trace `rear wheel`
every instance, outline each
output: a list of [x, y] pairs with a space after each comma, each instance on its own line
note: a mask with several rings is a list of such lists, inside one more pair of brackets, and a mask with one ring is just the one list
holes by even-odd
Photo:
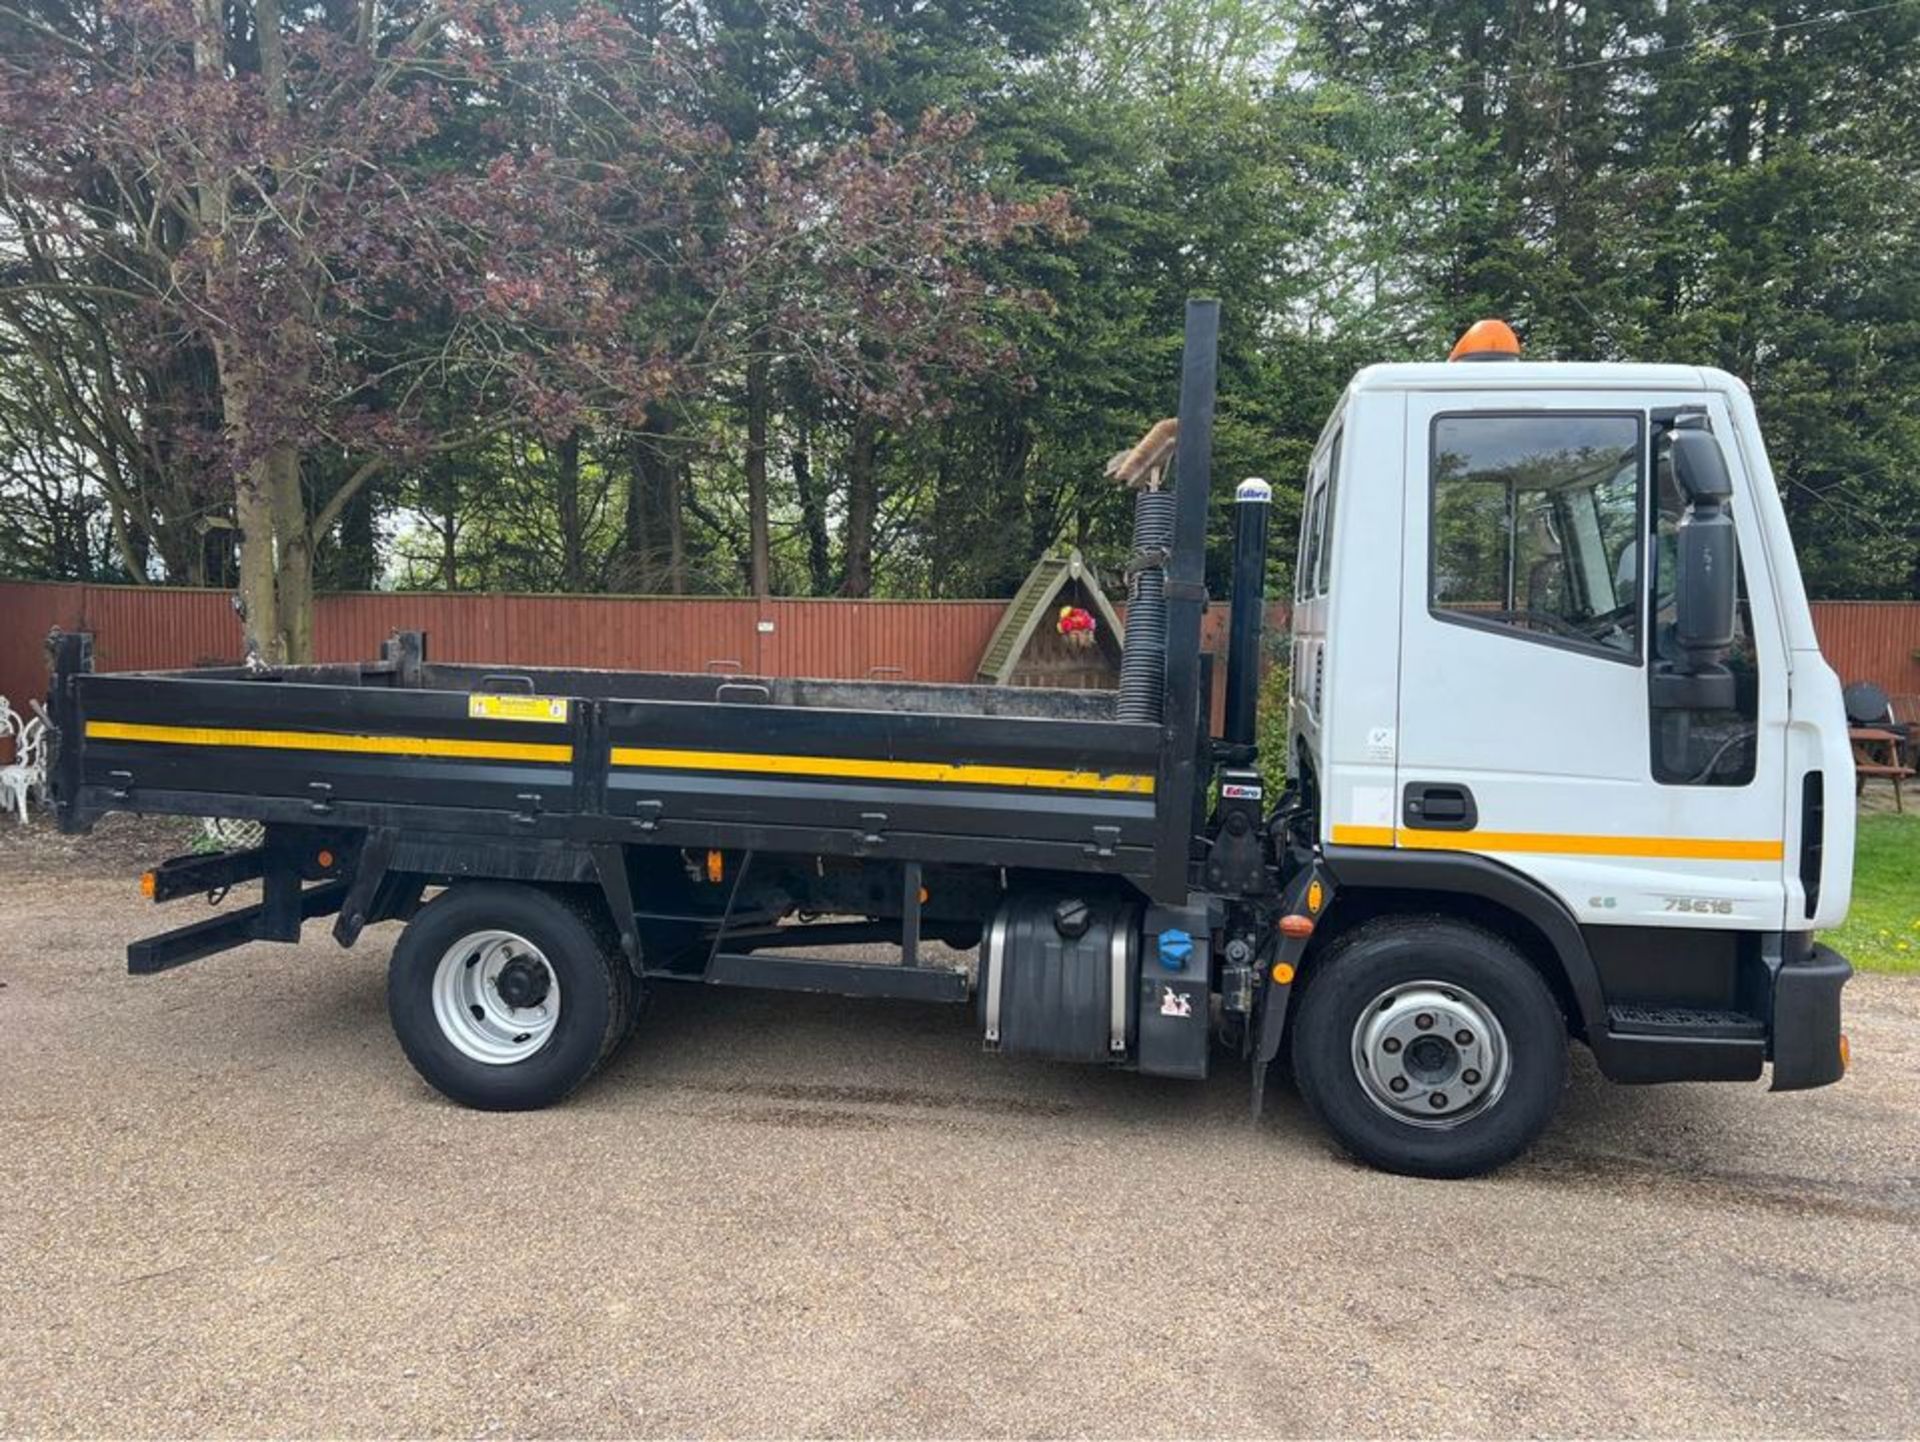
[[531, 1109], [558, 1102], [585, 1080], [629, 1032], [638, 999], [638, 981], [594, 914], [550, 892], [508, 883], [455, 886], [424, 907], [408, 925], [393, 953], [389, 971], [389, 1011], [396, 1035], [414, 1068], [439, 1091], [464, 1105], [493, 1110]]
[[1567, 1042], [1564, 1018], [1543, 979], [1509, 942], [1481, 928], [1445, 917], [1375, 919], [1338, 938], [1310, 970], [1294, 1026], [1293, 1061], [1300, 1092], [1334, 1137], [1358, 1158], [1389, 1171], [1428, 1177], [1463, 1177], [1491, 1171], [1525, 1150], [1551, 1120], [1565, 1082]]

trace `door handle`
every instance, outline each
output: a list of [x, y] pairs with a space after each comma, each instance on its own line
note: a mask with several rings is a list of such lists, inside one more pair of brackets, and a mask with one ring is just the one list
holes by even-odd
[[1438, 783], [1410, 782], [1405, 787], [1403, 805], [1403, 824], [1411, 829], [1454, 830], [1463, 831], [1477, 827], [1477, 809], [1471, 790], [1460, 783]]

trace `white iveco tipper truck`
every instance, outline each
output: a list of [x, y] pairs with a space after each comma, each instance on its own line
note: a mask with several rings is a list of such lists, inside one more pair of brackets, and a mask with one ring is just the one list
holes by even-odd
[[[1821, 1086], [1842, 1076], [1844, 960], [1812, 939], [1845, 913], [1852, 841], [1851, 766], [1837, 681], [1821, 660], [1751, 403], [1731, 377], [1679, 366], [1524, 364], [1505, 326], [1476, 327], [1453, 364], [1376, 367], [1354, 380], [1317, 447], [1306, 491], [1295, 612], [1287, 789], [1267, 792], [1255, 724], [1270, 487], [1238, 486], [1224, 727], [1209, 734], [1200, 651], [1219, 306], [1190, 302], [1178, 421], [1142, 443], [1127, 630], [1118, 693], [606, 671], [433, 660], [424, 634], [398, 633], [370, 663], [94, 675], [85, 634], [53, 643], [54, 800], [69, 832], [115, 810], [262, 821], [262, 847], [168, 861], [145, 878], [155, 902], [213, 895], [259, 880], [261, 900], [134, 943], [129, 970], [155, 974], [255, 941], [294, 942], [322, 915], [345, 946], [381, 920], [405, 921], [389, 966], [389, 1014], [407, 1056], [432, 1086], [467, 1105], [507, 1111], [559, 1103], [617, 1049], [653, 988], [704, 983], [975, 1004], [989, 1051], [1201, 1080], [1224, 1055], [1248, 1065], [1255, 1114], [1283, 1049], [1305, 1099], [1344, 1146], [1382, 1168], [1438, 1177], [1480, 1173], [1518, 1154], [1550, 1120], [1576, 1040], [1618, 1081], [1771, 1079], [1775, 1090]], [[897, 946], [897, 964], [826, 954], [854, 944]], [[922, 948], [928, 938], [979, 952], [977, 969]], [[1172, 444], [1174, 485], [1157, 488]]]
[[[1322, 861], [1340, 882], [1340, 934], [1307, 950], [1293, 1045], [1302, 1088], [1333, 1129], [1365, 1156], [1387, 1165], [1444, 1172], [1516, 1147], [1545, 1123], [1561, 1081], [1557, 1031], [1570, 1024], [1616, 1081], [1753, 1080], [1770, 1059], [1776, 1090], [1831, 1083], [1845, 1067], [1838, 1003], [1848, 964], [1812, 938], [1847, 912], [1853, 842], [1852, 765], [1838, 682], [1822, 656], [1748, 390], [1721, 370], [1672, 365], [1529, 363], [1503, 322], [1479, 322], [1446, 363], [1372, 366], [1354, 378], [1319, 439], [1306, 488], [1294, 596], [1289, 764]], [[1511, 1110], [1477, 1145], [1463, 1135]]]

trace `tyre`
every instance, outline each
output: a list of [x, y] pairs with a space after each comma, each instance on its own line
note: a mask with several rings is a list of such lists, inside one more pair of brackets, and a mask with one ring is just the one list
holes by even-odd
[[510, 883], [456, 885], [427, 904], [406, 927], [390, 961], [388, 999], [394, 1032], [412, 1065], [429, 1084], [454, 1101], [485, 1110], [521, 1110], [553, 1105], [576, 1089], [629, 1033], [639, 998], [638, 982], [604, 924], [593, 912], [548, 891]]
[[1433, 1178], [1467, 1177], [1491, 1171], [1523, 1152], [1550, 1122], [1567, 1079], [1567, 1028], [1558, 1004], [1541, 976], [1509, 942], [1482, 928], [1445, 917], [1393, 917], [1369, 921], [1340, 937], [1309, 967], [1293, 1028], [1293, 1066], [1297, 1085], [1316, 1116], [1341, 1145], [1359, 1159], [1390, 1172]]

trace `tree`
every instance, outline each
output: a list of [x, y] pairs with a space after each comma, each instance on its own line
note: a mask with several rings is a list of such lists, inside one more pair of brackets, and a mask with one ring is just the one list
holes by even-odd
[[0, 433], [17, 520], [0, 527], [9, 570], [234, 584], [262, 654], [302, 654], [312, 587], [404, 583], [853, 594], [1005, 595], [1062, 538], [1117, 573], [1128, 531], [1127, 498], [1099, 476], [1102, 459], [1171, 408], [1182, 300], [1199, 291], [1226, 299], [1215, 466], [1276, 481], [1282, 535], [1316, 429], [1355, 366], [1436, 354], [1482, 313], [1513, 318], [1534, 355], [1717, 362], [1751, 384], [1816, 594], [1920, 595], [1920, 109], [1920, 12], [1709, 0], [1298, 0], [1298, 8], [1237, 0], [721, 0], [557, 1], [0, 0]]
[[[10, 276], [9, 296], [34, 300], [66, 290], [103, 293], [116, 304], [103, 317], [118, 350], [137, 351], [142, 332], [171, 334], [211, 355], [217, 429], [195, 439], [230, 470], [248, 645], [270, 661], [310, 655], [313, 556], [367, 482], [397, 460], [462, 449], [516, 421], [562, 432], [594, 404], [634, 412], [668, 385], [668, 367], [619, 343], [631, 297], [610, 290], [590, 244], [606, 209], [665, 211], [705, 142], [693, 128], [667, 122], [656, 92], [674, 77], [622, 45], [590, 8], [561, 21], [525, 24], [508, 8], [425, 4], [283, 14], [278, 0], [228, 8], [216, 0], [106, 0], [73, 24], [18, 17], [0, 78], [0, 177], [29, 267]], [[618, 164], [564, 164], [529, 120], [551, 120], [555, 103], [620, 118]], [[489, 144], [462, 152], [436, 142], [478, 118]], [[456, 416], [429, 404], [447, 391], [462, 399]]]
[[119, 578], [98, 485], [85, 452], [66, 442], [52, 416], [46, 385], [35, 366], [0, 368], [0, 493], [0, 575], [63, 580], [102, 580]]
[[[885, 29], [881, 12], [795, 0], [731, 0], [647, 17], [670, 42], [704, 59], [697, 114], [729, 140], [701, 231], [710, 247], [683, 299], [699, 313], [687, 349], [740, 423], [747, 588], [766, 595], [775, 583], [775, 493], [783, 423], [799, 440], [800, 470], [791, 472], [806, 527], [818, 538], [828, 505], [821, 442], [831, 423], [844, 436], [846, 545], [839, 586], [863, 594], [870, 574], [877, 482], [866, 458], [878, 452], [880, 428], [894, 418], [943, 408], [952, 381], [1009, 361], [994, 338], [997, 313], [1031, 299], [991, 284], [977, 265], [982, 256], [1020, 237], [1072, 228], [1064, 196], [1052, 193], [996, 194], [965, 108], [942, 108], [938, 89], [893, 84], [904, 29]], [[923, 24], [950, 23], [972, 39], [1001, 45], [1001, 7], [951, 0], [920, 12]], [[782, 401], [812, 406], [808, 414], [782, 413]]]
[[1551, 0], [1492, 5], [1483, 0], [1316, 0], [1311, 13], [1328, 70], [1366, 95], [1402, 140], [1367, 178], [1371, 221], [1390, 263], [1383, 293], [1397, 307], [1404, 344], [1430, 354], [1477, 315], [1502, 314], [1517, 320], [1534, 355], [1716, 363], [1750, 384], [1815, 595], [1920, 595], [1920, 354], [1913, 342], [1920, 306], [1913, 279], [1920, 254], [1920, 179], [1913, 94], [1920, 81], [1920, 16], [1907, 6], [1838, 13], [1801, 3], [1754, 5], [1695, 0], [1661, 6], [1626, 0], [1570, 8]]
[[[1064, 538], [1119, 575], [1130, 530], [1128, 496], [1101, 475], [1104, 459], [1174, 407], [1183, 300], [1195, 292], [1224, 296], [1216, 473], [1272, 477], [1282, 503], [1275, 530], [1286, 535], [1314, 434], [1368, 338], [1325, 334], [1342, 315], [1346, 218], [1365, 138], [1342, 95], [1328, 95], [1299, 59], [1290, 11], [1236, 0], [1180, 0], [1162, 5], [1094, 4], [1082, 32], [1009, 85], [980, 114], [995, 161], [1034, 187], [1066, 189], [1086, 227], [1082, 238], [1012, 247], [991, 262], [1002, 284], [1041, 291], [1049, 304], [1005, 317], [1007, 343], [1024, 358], [1020, 374], [991, 373], [964, 387], [950, 417], [907, 438], [894, 458], [899, 490], [920, 497], [921, 510], [892, 549], [895, 588], [951, 595], [1011, 594], [1039, 552]], [[1225, 563], [1224, 528], [1215, 548], [1216, 567]]]

